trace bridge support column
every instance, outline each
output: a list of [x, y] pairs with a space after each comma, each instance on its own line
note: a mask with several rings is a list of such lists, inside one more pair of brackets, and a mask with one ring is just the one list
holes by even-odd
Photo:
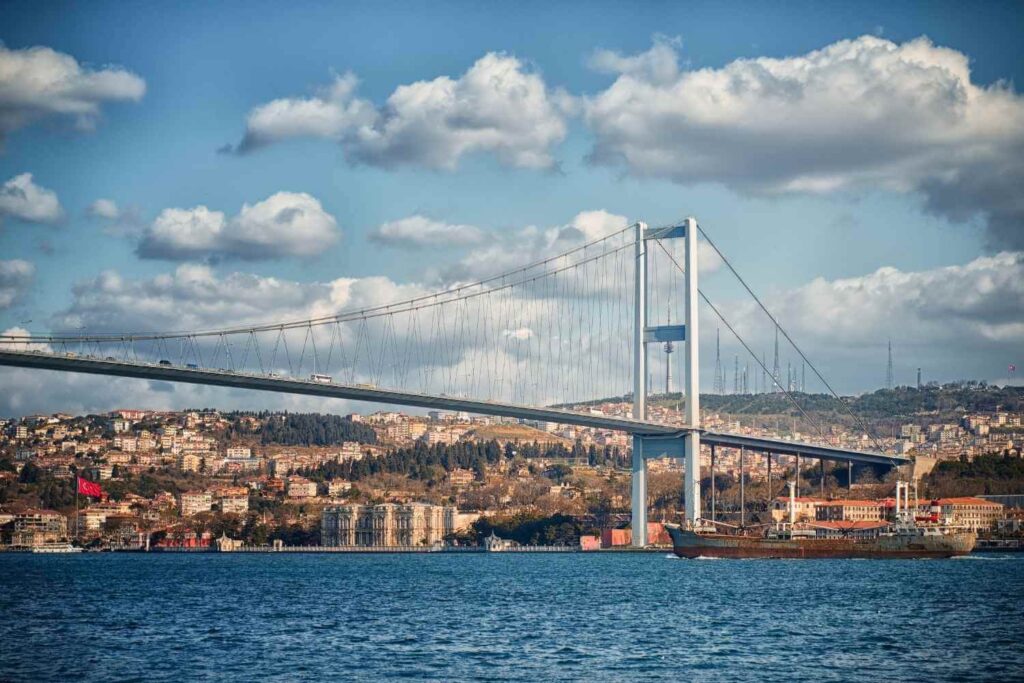
[[685, 469], [684, 491], [686, 520], [692, 525], [701, 517], [700, 490], [700, 436], [698, 432], [692, 431], [684, 435]]
[[643, 436], [633, 435], [633, 444], [632, 459], [631, 520], [632, 533], [631, 542], [634, 547], [643, 547], [647, 545], [647, 493], [646, 466], [644, 456]]
[[[647, 350], [644, 336], [647, 323], [647, 257], [645, 237], [646, 224], [639, 222], [636, 226], [635, 259], [635, 297], [633, 418], [646, 419], [647, 371]], [[643, 437], [634, 434], [633, 440], [632, 463], [631, 515], [632, 537], [631, 541], [634, 548], [647, 546], [647, 493], [646, 470], [643, 449]]]

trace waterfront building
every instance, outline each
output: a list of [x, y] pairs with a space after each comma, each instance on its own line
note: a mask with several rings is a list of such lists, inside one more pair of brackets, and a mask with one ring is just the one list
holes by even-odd
[[503, 552], [515, 549], [519, 545], [515, 540], [503, 539], [497, 536], [492, 529], [492, 533], [484, 539], [484, 547], [487, 552]]
[[[975, 497], [956, 497], [952, 498], [942, 498], [937, 501], [942, 519], [948, 519], [953, 525], [965, 526], [973, 530], [987, 530], [995, 526], [998, 520], [1002, 519], [1004, 515], [1004, 506], [1000, 503]], [[930, 507], [931, 503], [921, 503], [922, 508]]]
[[[799, 522], [814, 521], [817, 516], [817, 505], [828, 502], [824, 498], [808, 497], [796, 497], [794, 501], [795, 520]], [[771, 509], [772, 522], [781, 522], [789, 520], [790, 499], [787, 497], [778, 497], [772, 502]]]
[[321, 526], [321, 543], [326, 546], [423, 546], [442, 542], [445, 536], [456, 531], [459, 518], [456, 508], [422, 503], [396, 504], [391, 503], [372, 506], [353, 504], [324, 508]]
[[67, 527], [67, 520], [64, 515], [52, 510], [27, 510], [14, 515], [10, 545], [14, 547], [26, 548], [64, 541], [68, 538]]
[[76, 530], [79, 532], [91, 532], [101, 530], [106, 521], [107, 517], [107, 511], [88, 508], [79, 511], [77, 517]]
[[817, 503], [815, 510], [815, 517], [817, 521], [878, 521], [884, 518], [884, 506], [882, 502], [870, 500], [832, 500]]

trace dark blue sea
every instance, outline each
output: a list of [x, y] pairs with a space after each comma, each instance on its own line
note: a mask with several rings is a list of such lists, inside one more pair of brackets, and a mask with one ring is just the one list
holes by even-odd
[[447, 555], [115, 554], [53, 555], [0, 554], [0, 681], [14, 681], [381, 680], [662, 681], [718, 680], [885, 681], [1024, 680], [1024, 557], [1011, 555], [924, 561], [866, 561], [678, 560], [662, 554]]

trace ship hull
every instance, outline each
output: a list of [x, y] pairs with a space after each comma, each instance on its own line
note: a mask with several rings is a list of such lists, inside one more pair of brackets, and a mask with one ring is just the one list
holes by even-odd
[[923, 536], [911, 538], [896, 536], [884, 536], [868, 539], [796, 539], [792, 540], [737, 536], [722, 534], [699, 534], [676, 527], [666, 525], [673, 542], [675, 555], [686, 558], [708, 557], [721, 558], [811, 559], [815, 558], [840, 559], [883, 559], [946, 558], [969, 554], [977, 538], [974, 533], [964, 532], [941, 536]]

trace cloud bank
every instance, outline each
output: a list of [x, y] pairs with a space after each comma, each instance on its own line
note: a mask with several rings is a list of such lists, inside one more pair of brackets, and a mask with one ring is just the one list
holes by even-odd
[[215, 258], [250, 260], [265, 260], [292, 257], [310, 258], [319, 255], [339, 239], [340, 231], [333, 216], [325, 211], [317, 199], [306, 193], [279, 192], [253, 205], [245, 204], [236, 216], [229, 218], [222, 212], [199, 206], [188, 209], [170, 208], [163, 210], [153, 223], [143, 231], [137, 250], [142, 259], [197, 260]]
[[541, 75], [528, 70], [523, 61], [505, 54], [487, 53], [456, 79], [446, 75], [397, 87], [381, 107], [356, 96], [357, 79], [351, 74], [337, 76], [332, 84], [308, 98], [280, 98], [252, 109], [247, 119], [246, 132], [236, 151], [243, 154], [291, 138], [320, 138], [340, 143], [350, 161], [387, 168], [410, 165], [449, 170], [456, 168], [463, 157], [475, 153], [492, 153], [504, 165], [526, 168], [550, 168], [555, 164], [550, 150], [567, 135], [559, 94], [550, 93]]
[[486, 232], [472, 225], [452, 224], [431, 219], [418, 214], [394, 221], [384, 223], [369, 234], [370, 239], [381, 244], [398, 248], [449, 247], [457, 247], [478, 244], [485, 240]]
[[56, 193], [50, 190], [35, 184], [32, 173], [22, 173], [6, 181], [0, 188], [0, 220], [6, 217], [30, 223], [51, 224], [60, 221], [64, 214]]
[[12, 50], [0, 43], [0, 146], [9, 134], [38, 120], [52, 117], [70, 119], [77, 129], [91, 130], [99, 117], [101, 105], [106, 102], [119, 101], [139, 101], [145, 93], [146, 85], [142, 78], [120, 67], [112, 66], [94, 69], [81, 65], [74, 57], [43, 46]]
[[665, 178], [684, 184], [719, 182], [741, 193], [761, 195], [816, 194], [868, 189], [921, 194], [927, 210], [956, 222], [979, 218], [987, 224], [989, 243], [996, 248], [1024, 249], [1024, 207], [1018, 189], [1024, 185], [1024, 100], [1003, 82], [984, 87], [972, 82], [967, 55], [922, 38], [899, 44], [872, 36], [844, 40], [798, 57], [739, 59], [717, 69], [681, 70], [675, 45], [659, 39], [649, 52], [630, 57], [602, 50], [590, 60], [596, 69], [617, 74], [614, 84], [584, 101], [584, 120], [595, 136], [591, 162], [623, 168], [636, 176]]

